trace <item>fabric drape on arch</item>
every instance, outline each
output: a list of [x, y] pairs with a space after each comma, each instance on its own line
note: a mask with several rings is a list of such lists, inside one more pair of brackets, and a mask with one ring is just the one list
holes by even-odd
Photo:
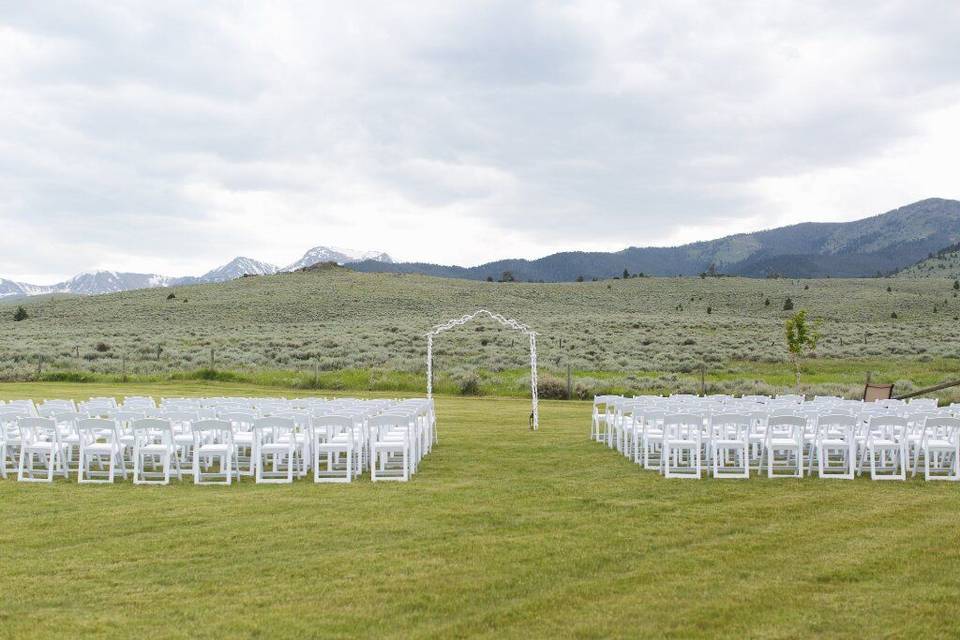
[[527, 335], [529, 339], [530, 349], [531, 377], [531, 393], [532, 405], [531, 422], [533, 430], [537, 430], [539, 425], [538, 414], [538, 390], [536, 338], [537, 334], [526, 325], [514, 319], [509, 319], [498, 313], [494, 313], [484, 309], [480, 309], [471, 314], [465, 315], [435, 326], [427, 335], [427, 397], [432, 399], [432, 384], [433, 366], [432, 361], [433, 341], [434, 337], [454, 328], [461, 326], [481, 316], [489, 317], [503, 325]]

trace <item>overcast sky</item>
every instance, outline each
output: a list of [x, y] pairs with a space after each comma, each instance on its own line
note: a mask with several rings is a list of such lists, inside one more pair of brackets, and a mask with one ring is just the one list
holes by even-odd
[[316, 244], [386, 251], [397, 259], [470, 265], [505, 257], [536, 257], [560, 250], [672, 244], [809, 220], [851, 220], [931, 196], [960, 198], [960, 2], [882, 2], [602, 2], [290, 2], [73, 2], [0, 0], [0, 276], [46, 285], [85, 270], [108, 269], [180, 275], [199, 274], [240, 254], [285, 265]]

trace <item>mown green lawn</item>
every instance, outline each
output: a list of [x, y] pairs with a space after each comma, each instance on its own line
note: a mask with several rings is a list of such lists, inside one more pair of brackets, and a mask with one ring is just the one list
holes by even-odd
[[[438, 398], [440, 442], [410, 484], [371, 484], [366, 478], [347, 486], [323, 485], [195, 487], [187, 482], [166, 487], [82, 486], [61, 481], [49, 486], [0, 481], [0, 638], [99, 637], [132, 638], [284, 637], [562, 637], [789, 638], [958, 637], [960, 624], [960, 486], [948, 483], [803, 480], [667, 481], [588, 441], [589, 403], [542, 402], [541, 431], [527, 430], [528, 403], [519, 399]], [[0, 398], [87, 396], [106, 392], [203, 395], [281, 393], [247, 386], [216, 384], [115, 386], [52, 384], [0, 385]]]

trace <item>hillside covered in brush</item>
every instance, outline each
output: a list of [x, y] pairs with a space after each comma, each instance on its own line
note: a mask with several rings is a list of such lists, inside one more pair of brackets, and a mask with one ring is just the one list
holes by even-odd
[[899, 272], [897, 276], [903, 278], [937, 278], [960, 279], [960, 242], [941, 250], [921, 261]]

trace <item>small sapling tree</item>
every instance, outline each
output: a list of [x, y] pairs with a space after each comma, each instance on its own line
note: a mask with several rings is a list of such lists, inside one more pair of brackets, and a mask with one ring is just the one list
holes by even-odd
[[818, 326], [808, 323], [805, 310], [800, 310], [786, 321], [785, 330], [786, 343], [789, 355], [794, 365], [796, 378], [796, 385], [798, 392], [800, 388], [800, 365], [803, 358], [812, 354], [815, 350], [820, 336]]

